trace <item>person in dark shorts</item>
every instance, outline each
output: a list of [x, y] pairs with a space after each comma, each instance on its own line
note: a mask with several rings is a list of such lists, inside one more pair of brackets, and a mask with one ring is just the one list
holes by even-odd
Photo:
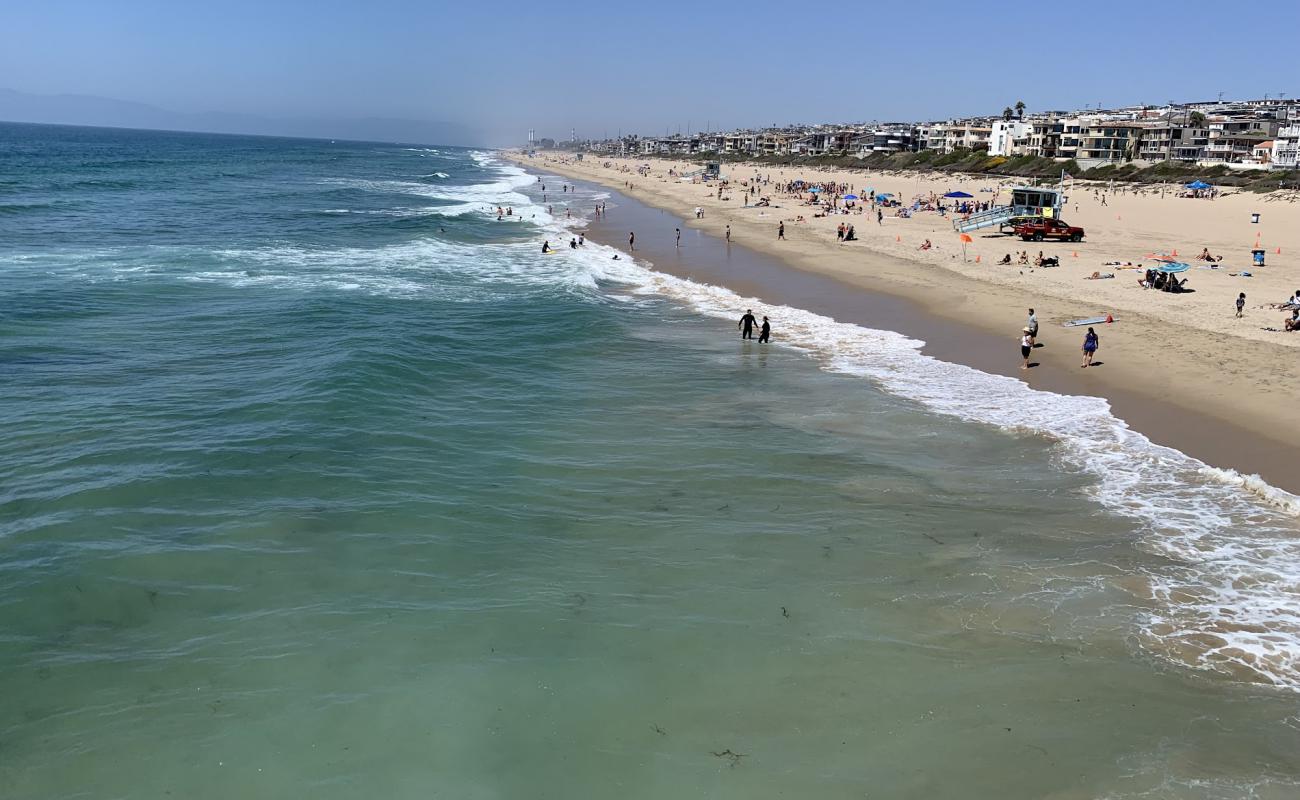
[[783, 221], [779, 223], [778, 230], [778, 240], [785, 240], [785, 227]]
[[1026, 327], [1022, 329], [1021, 346], [1021, 352], [1023, 361], [1021, 369], [1027, 370], [1029, 367], [1029, 360], [1033, 347], [1033, 339], [1030, 328]]
[[771, 326], [768, 317], [764, 316], [758, 340], [759, 343], [770, 343]]
[[741, 330], [741, 339], [753, 339], [753, 327], [756, 321], [751, 308], [742, 316], [737, 325]]
[[1082, 367], [1086, 368], [1092, 365], [1093, 358], [1099, 346], [1099, 337], [1093, 328], [1089, 327], [1082, 345], [1083, 359]]

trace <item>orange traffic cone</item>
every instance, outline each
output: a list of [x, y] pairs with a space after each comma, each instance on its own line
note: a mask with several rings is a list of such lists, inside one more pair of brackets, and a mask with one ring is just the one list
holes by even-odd
[[1076, 250], [1072, 253], [1072, 257], [1077, 258], [1078, 258], [1078, 254]]
[[1274, 253], [1280, 255], [1281, 253], [1281, 249], [1279, 246]]
[[980, 263], [981, 259], [980, 255], [978, 253], [975, 260], [975, 263]]
[[896, 242], [901, 242], [901, 236], [896, 235]]
[[1172, 253], [1173, 257], [1178, 257], [1178, 252], [1175, 248]]
[[1109, 324], [1113, 322], [1113, 317], [1109, 312], [1106, 316], [1105, 323]]

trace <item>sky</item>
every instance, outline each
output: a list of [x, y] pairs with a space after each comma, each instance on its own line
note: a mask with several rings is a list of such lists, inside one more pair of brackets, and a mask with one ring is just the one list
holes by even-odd
[[820, 121], [915, 120], [993, 113], [1022, 99], [1030, 111], [1180, 101], [1300, 93], [1300, 73], [1274, 33], [1298, 29], [1300, 2], [1265, 0], [1234, 8], [1199, 0], [1025, 6], [965, 2], [828, 4], [769, 2], [714, 4], [705, 2], [607, 3], [472, 2], [244, 0], [100, 0], [93, 2], [4, 0], [0, 38], [0, 88], [36, 94], [86, 94], [144, 103], [183, 113], [217, 112], [312, 119], [374, 117], [459, 123], [473, 129], [482, 144], [518, 144], [531, 128], [552, 138], [612, 136], [619, 132], [655, 133]]

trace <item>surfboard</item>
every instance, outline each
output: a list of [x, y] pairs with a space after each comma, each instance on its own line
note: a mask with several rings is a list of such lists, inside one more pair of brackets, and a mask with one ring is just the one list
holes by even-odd
[[[1063, 324], [1063, 327], [1075, 327], [1107, 323], [1107, 316], [1103, 315], [1096, 317], [1072, 320]], [[1112, 317], [1112, 321], [1115, 319]]]

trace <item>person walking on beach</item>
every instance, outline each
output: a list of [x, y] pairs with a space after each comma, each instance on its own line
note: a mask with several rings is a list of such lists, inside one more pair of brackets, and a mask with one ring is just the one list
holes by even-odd
[[785, 227], [783, 221], [779, 223], [778, 230], [778, 240], [785, 240]]
[[725, 234], [725, 241], [729, 243], [731, 240], [731, 230], [729, 225], [727, 224]]
[[680, 245], [681, 233], [680, 228], [675, 228], [676, 240], [676, 247], [680, 249]]
[[1032, 337], [1037, 338], [1039, 330], [1039, 323], [1033, 308], [1028, 309], [1027, 327]]
[[741, 339], [753, 339], [753, 327], [756, 320], [750, 308], [746, 312], [739, 321], [738, 326], [741, 330]]
[[1086, 368], [1092, 365], [1093, 358], [1095, 353], [1099, 347], [1099, 337], [1095, 332], [1093, 328], [1089, 327], [1084, 339], [1082, 347], [1083, 357], [1083, 362], [1082, 367]]
[[764, 316], [758, 340], [759, 343], [770, 343], [770, 338], [771, 328], [769, 320], [767, 316]]
[[1023, 359], [1021, 369], [1025, 370], [1029, 369], [1029, 360], [1033, 347], [1033, 338], [1030, 332], [1030, 328], [1026, 327], [1022, 330], [1021, 345], [1021, 354]]
[[1236, 318], [1242, 318], [1243, 316], [1246, 299], [1246, 295], [1242, 291], [1236, 300]]
[[880, 209], [878, 207], [876, 211], [878, 226], [883, 226], [883, 211]]
[[635, 233], [630, 231], [629, 236], [629, 250], [634, 252]]

